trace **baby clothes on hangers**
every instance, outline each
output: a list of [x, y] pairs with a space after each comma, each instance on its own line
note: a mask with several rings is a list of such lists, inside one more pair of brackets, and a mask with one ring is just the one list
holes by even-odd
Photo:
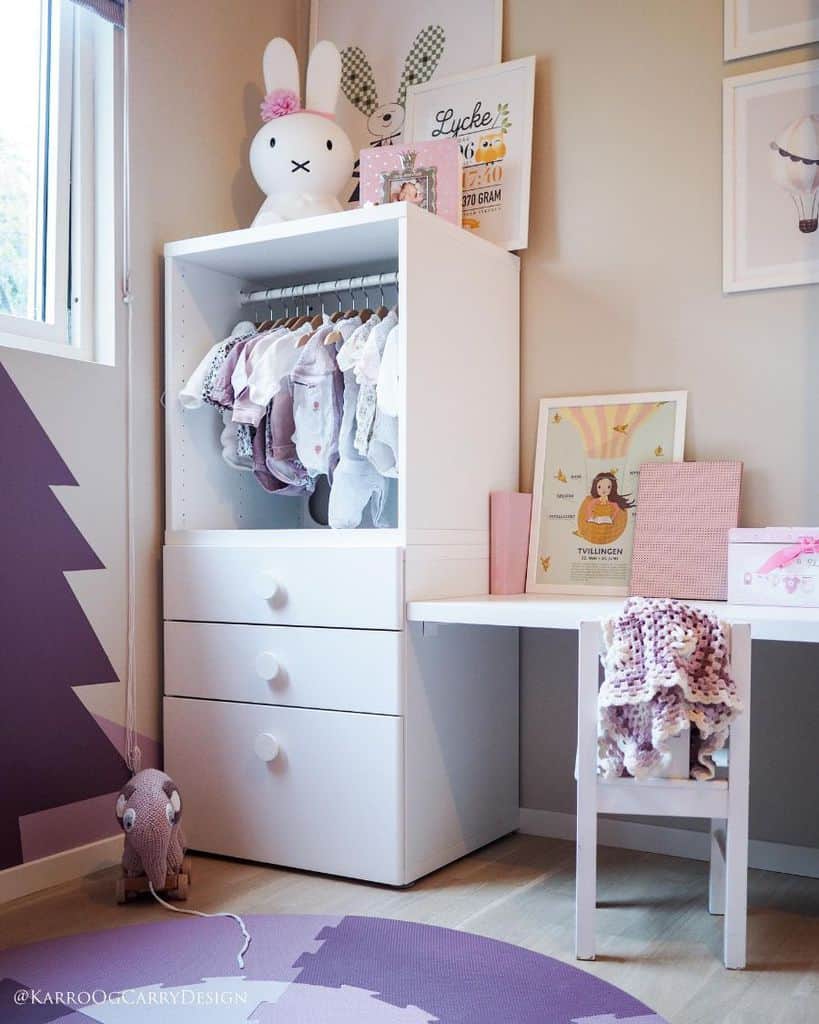
[[[256, 328], [248, 320], [238, 323], [230, 336], [212, 347], [193, 373], [178, 396], [184, 409], [196, 409], [206, 403], [228, 410], [222, 414], [224, 426], [220, 436], [223, 457], [228, 464], [237, 469], [248, 470], [252, 468], [252, 455], [249, 432], [245, 429], [236, 429], [230, 425], [230, 406], [222, 404], [230, 399], [223, 392], [224, 383], [221, 378], [226, 362], [238, 345], [254, 334]], [[218, 401], [214, 396], [214, 389], [218, 390]]]
[[379, 368], [376, 389], [376, 411], [367, 455], [370, 462], [383, 475], [390, 478], [397, 478], [399, 474], [398, 465], [398, 409], [399, 405], [398, 362], [398, 347], [399, 329], [397, 324], [391, 331], [386, 341]]
[[[359, 387], [356, 381], [354, 367], [350, 367], [344, 374], [343, 410], [339, 436], [339, 462], [334, 472], [328, 510], [328, 524], [335, 529], [354, 529], [360, 525], [365, 511], [369, 508], [370, 517], [374, 525], [379, 524], [383, 514], [387, 491], [387, 482], [371, 465], [356, 452], [354, 444], [356, 410]], [[368, 328], [370, 321], [359, 328], [360, 319], [357, 323], [353, 320], [343, 322], [338, 326], [344, 342], [355, 332], [366, 329], [368, 335], [375, 325]]]
[[376, 314], [367, 319], [363, 324], [359, 316], [346, 321], [341, 321], [337, 326], [354, 322], [358, 325], [337, 347], [337, 354], [336, 359], [339, 370], [344, 373], [354, 368], [358, 362], [370, 331], [380, 322]]
[[356, 367], [356, 378], [360, 384], [356, 412], [356, 431], [354, 441], [355, 448], [361, 456], [366, 457], [368, 453], [376, 407], [377, 377], [381, 359], [387, 338], [397, 323], [397, 318], [394, 312], [390, 312], [381, 324], [372, 331], [363, 347], [359, 361]]
[[[397, 476], [397, 418], [381, 409], [382, 395], [389, 403], [389, 387], [392, 383], [397, 407], [397, 377], [384, 371], [385, 358], [397, 342], [397, 316], [393, 310], [382, 321], [374, 314], [364, 324], [358, 316], [333, 323], [326, 315], [317, 331], [308, 322], [293, 330], [281, 327], [259, 332], [248, 322], [238, 325], [233, 334], [211, 347], [179, 394], [184, 409], [209, 404], [220, 410], [224, 424], [220, 436], [223, 459], [234, 469], [252, 472], [263, 490], [280, 495], [311, 495], [320, 474], [330, 479], [329, 525], [336, 529], [388, 525], [382, 521], [393, 514], [390, 479]], [[324, 344], [328, 335], [336, 330], [342, 336], [338, 346]], [[307, 343], [299, 348], [299, 339], [307, 337]]]
[[263, 417], [267, 403], [256, 403], [250, 395], [250, 383], [254, 378], [258, 366], [272, 346], [276, 345], [279, 340], [294, 347], [304, 331], [289, 332], [286, 328], [278, 328], [263, 335], [257, 340], [248, 343], [241, 354], [234, 370], [232, 381], [235, 397], [233, 408], [233, 419], [237, 422], [257, 426]]
[[236, 325], [231, 335], [212, 346], [197, 366], [188, 380], [179, 393], [179, 400], [184, 409], [195, 409], [201, 407], [204, 403], [216, 368], [220, 366], [227, 354], [240, 338], [248, 337], [254, 332], [255, 328], [250, 322], [244, 321]]
[[246, 347], [254, 342], [258, 336], [239, 339], [217, 366], [209, 383], [209, 392], [205, 400], [223, 411], [223, 420], [225, 425], [220, 438], [222, 445], [222, 456], [231, 467], [252, 469], [253, 461], [252, 438], [249, 426], [236, 422], [232, 428], [228, 428], [227, 421], [233, 421], [233, 410], [235, 398], [233, 383], [235, 369]]
[[331, 322], [319, 328], [301, 350], [290, 376], [292, 388], [295, 429], [294, 440], [298, 457], [312, 477], [326, 475], [331, 478], [337, 462], [339, 433], [342, 412], [343, 390], [342, 374], [337, 366], [334, 349], [324, 345], [324, 339], [336, 327]]
[[[267, 487], [281, 495], [312, 494], [315, 483], [298, 457], [294, 437], [296, 431], [293, 408], [293, 393], [289, 373], [298, 360], [302, 350], [298, 348], [298, 340], [312, 331], [309, 323], [294, 331], [285, 329], [264, 354], [255, 367], [248, 386], [250, 401], [259, 406], [264, 400], [264, 415], [258, 425], [254, 442], [255, 461], [259, 469], [257, 476], [263, 486], [270, 482], [260, 464], [262, 451], [266, 472], [281, 484], [281, 488]], [[319, 331], [330, 323], [327, 319]]]
[[397, 325], [390, 333], [386, 341], [379, 368], [377, 384], [377, 404], [380, 409], [387, 414], [395, 417], [399, 415], [400, 402], [399, 385], [399, 330]]
[[311, 495], [315, 487], [315, 481], [299, 459], [294, 441], [295, 429], [292, 388], [289, 379], [286, 379], [269, 404], [266, 415], [257, 430], [257, 436], [262, 435], [264, 439], [265, 464], [270, 473], [288, 486], [278, 492], [279, 495], [296, 494]]
[[361, 348], [360, 355], [354, 367], [356, 380], [359, 385], [367, 383], [376, 384], [380, 362], [385, 340], [393, 326], [397, 323], [397, 317], [395, 311], [389, 311], [383, 319], [375, 324], [376, 329], [370, 332]]
[[[313, 331], [309, 323], [293, 332], [284, 328], [280, 328], [273, 342], [254, 364], [253, 370], [248, 383], [248, 397], [253, 406], [264, 411], [285, 380], [291, 373], [301, 353], [298, 344], [299, 339]], [[329, 319], [325, 317], [322, 327], [329, 323]]]
[[214, 371], [206, 400], [211, 404], [228, 411], [232, 412], [234, 400], [234, 392], [232, 382], [233, 373], [244, 348], [251, 339], [239, 339]]
[[223, 429], [220, 435], [221, 451], [222, 457], [231, 467], [238, 470], [251, 471], [253, 467], [252, 451], [250, 433], [249, 429], [243, 425], [233, 423], [230, 410], [222, 411]]
[[377, 408], [375, 415], [367, 456], [368, 460], [377, 471], [386, 478], [398, 478], [398, 417], [392, 417]]

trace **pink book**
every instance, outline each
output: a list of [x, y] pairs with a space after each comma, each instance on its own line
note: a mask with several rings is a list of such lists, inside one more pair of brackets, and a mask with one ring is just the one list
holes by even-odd
[[683, 599], [726, 600], [728, 581], [728, 543], [730, 531], [737, 527], [739, 515], [742, 462], [714, 462], [649, 463], [640, 468], [630, 585], [630, 595]]
[[512, 492], [491, 492], [490, 497], [490, 594], [521, 594], [525, 591], [532, 498], [531, 494]]

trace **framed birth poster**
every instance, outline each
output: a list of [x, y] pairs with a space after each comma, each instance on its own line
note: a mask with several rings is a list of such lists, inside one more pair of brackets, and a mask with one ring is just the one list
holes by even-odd
[[448, 138], [458, 141], [463, 160], [462, 226], [509, 251], [524, 249], [528, 243], [529, 200], [531, 167], [535, 57], [528, 57], [445, 78], [440, 77], [408, 88], [403, 138], [405, 144]]
[[527, 581], [527, 593], [627, 595], [628, 591], [635, 518], [638, 513], [638, 483], [641, 464], [683, 460], [687, 392], [660, 392], [656, 393], [542, 399], [540, 404]]

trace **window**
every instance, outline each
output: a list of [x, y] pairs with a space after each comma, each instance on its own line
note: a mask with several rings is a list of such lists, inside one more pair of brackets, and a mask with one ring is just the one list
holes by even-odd
[[116, 316], [118, 223], [114, 217], [118, 144], [118, 41], [113, 27], [67, 0], [0, 0], [0, 344], [36, 351], [113, 363]]

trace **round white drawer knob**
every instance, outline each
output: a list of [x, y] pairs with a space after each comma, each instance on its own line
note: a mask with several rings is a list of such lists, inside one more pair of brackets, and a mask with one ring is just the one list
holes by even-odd
[[265, 762], [269, 762], [275, 759], [279, 753], [279, 744], [275, 737], [270, 733], [261, 733], [256, 738], [254, 742], [254, 750], [258, 757]]
[[275, 598], [279, 592], [280, 586], [277, 580], [273, 574], [269, 572], [261, 572], [256, 577], [254, 581], [253, 588], [255, 592], [259, 597], [267, 600], [271, 600]]
[[268, 651], [263, 651], [258, 654], [255, 661], [255, 669], [257, 674], [261, 679], [269, 681], [275, 679], [278, 675], [280, 671], [280, 666], [278, 661], [273, 653]]

